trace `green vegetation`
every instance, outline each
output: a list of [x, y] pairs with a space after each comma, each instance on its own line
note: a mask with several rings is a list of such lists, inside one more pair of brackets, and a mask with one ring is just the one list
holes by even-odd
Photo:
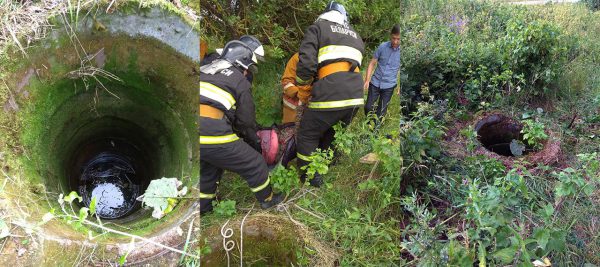
[[545, 128], [544, 124], [536, 121], [530, 120], [524, 120], [524, 127], [521, 132], [525, 141], [531, 146], [537, 149], [541, 149], [543, 146], [542, 142], [548, 138], [548, 135], [544, 132]]
[[590, 9], [595, 11], [599, 9], [600, 9], [600, 1], [596, 0], [585, 0], [581, 1], [584, 2]]
[[[324, 175], [325, 185], [319, 190], [300, 183], [294, 161], [290, 169], [285, 169], [278, 165], [271, 173], [271, 182], [276, 189], [287, 194], [290, 201], [284, 205], [286, 210], [282, 213], [273, 210], [268, 213], [278, 216], [285, 221], [293, 220], [308, 228], [304, 228], [295, 223], [288, 227], [303, 229], [301, 243], [294, 252], [295, 257], [289, 261], [302, 266], [327, 265], [337, 259], [343, 266], [368, 265], [390, 266], [399, 264], [401, 250], [399, 246], [400, 235], [398, 218], [400, 209], [400, 181], [399, 170], [401, 161], [398, 130], [399, 98], [394, 94], [382, 127], [376, 134], [365, 117], [361, 108], [351, 124], [344, 130], [337, 126], [335, 147], [340, 153], [335, 163], [328, 166], [332, 151], [323, 151], [312, 155], [315, 159], [308, 167], [308, 172], [317, 171]], [[244, 180], [234, 174], [226, 173], [220, 184], [218, 194], [223, 200], [214, 208], [220, 211], [202, 217], [200, 239], [209, 238], [204, 244], [217, 244], [211, 250], [213, 254], [221, 250], [220, 236], [214, 237], [209, 234], [220, 228], [227, 219], [241, 220], [255, 201]], [[272, 59], [259, 65], [259, 73], [254, 80], [253, 93], [257, 107], [258, 122], [266, 126], [281, 120], [281, 104], [279, 79], [285, 65], [280, 60]], [[377, 154], [379, 162], [374, 165], [360, 164], [359, 159], [370, 151]], [[244, 252], [245, 262], [253, 262], [260, 259], [260, 255]], [[231, 202], [235, 204], [238, 211], [234, 217], [229, 206]], [[248, 219], [261, 214], [256, 207]], [[267, 229], [280, 227], [265, 223], [261, 226]], [[267, 263], [274, 259], [264, 258], [257, 263]], [[268, 247], [260, 243], [255, 246]], [[393, 139], [385, 138], [389, 134]], [[227, 210], [227, 216], [222, 215]]]
[[[285, 232], [295, 232], [299, 237], [292, 251], [294, 256], [287, 259], [284, 264], [298, 266], [332, 266], [337, 263], [343, 266], [394, 266], [400, 264], [401, 250], [400, 246], [401, 234], [399, 230], [400, 204], [400, 138], [398, 129], [400, 108], [398, 95], [394, 94], [382, 127], [377, 131], [368, 123], [361, 107], [351, 124], [344, 130], [337, 124], [335, 138], [336, 156], [331, 164], [332, 151], [323, 151], [313, 154], [314, 161], [307, 168], [309, 174], [317, 171], [324, 176], [325, 185], [318, 189], [300, 183], [294, 161], [291, 169], [276, 167], [271, 173], [270, 179], [275, 188], [288, 195], [286, 202], [277, 209], [266, 212], [271, 219], [274, 215], [277, 220], [268, 220], [260, 226], [268, 232], [277, 232], [283, 223], [287, 228]], [[256, 34], [266, 47], [267, 61], [259, 63], [259, 71], [253, 82], [253, 94], [257, 109], [257, 120], [261, 125], [268, 126], [281, 121], [281, 94], [280, 79], [288, 58], [295, 52], [302, 38], [302, 32], [322, 12], [326, 1], [289, 1], [283, 4], [279, 1], [241, 1], [239, 7], [230, 8], [222, 1], [201, 1], [201, 8], [216, 17], [207, 17], [203, 31], [209, 36], [209, 51], [222, 46], [226, 40], [245, 34]], [[207, 262], [223, 251], [218, 231], [227, 220], [239, 222], [250, 212], [247, 220], [262, 218], [264, 212], [250, 210], [255, 200], [244, 180], [231, 173], [226, 173], [219, 186], [218, 195], [223, 200], [235, 200], [238, 215], [226, 219], [214, 213], [202, 217], [200, 241], [206, 238], [203, 248], [210, 248], [202, 263]], [[343, 1], [351, 17], [351, 24], [364, 39], [367, 50], [364, 56], [364, 63], [370, 60], [372, 52], [380, 43], [389, 39], [389, 32], [393, 24], [398, 23], [399, 6], [395, 1]], [[289, 247], [285, 237], [276, 236], [267, 242], [253, 244], [263, 249], [256, 251], [245, 251], [248, 244], [244, 243], [243, 262], [261, 265], [290, 256], [267, 253], [271, 242]], [[360, 158], [373, 151], [379, 158], [374, 165], [359, 163]], [[253, 238], [252, 233], [243, 231], [244, 239]], [[233, 259], [237, 260], [240, 251], [233, 250]], [[219, 264], [225, 265], [226, 259], [223, 255]], [[235, 231], [234, 239], [239, 238], [239, 230]]]
[[[599, 169], [598, 115], [600, 111], [600, 61], [599, 14], [592, 12], [583, 4], [530, 6], [504, 5], [481, 1], [422, 1], [406, 0], [402, 2], [403, 92], [410, 115], [401, 119], [402, 182], [407, 184], [402, 202], [404, 221], [408, 221], [402, 230], [403, 261], [420, 266], [470, 266], [476, 264], [480, 266], [533, 266], [534, 261], [548, 261], [557, 266], [580, 266], [600, 263], [600, 245], [595, 223], [600, 213], [597, 203]], [[524, 119], [523, 137], [527, 144], [542, 151], [531, 157], [491, 157], [481, 154], [483, 148], [473, 127], [483, 113], [501, 112], [511, 117]], [[560, 155], [554, 160], [546, 162], [542, 159], [558, 149]], [[413, 102], [420, 99], [427, 101], [419, 106]], [[447, 105], [442, 105], [440, 99], [447, 100]]]
[[[266, 53], [275, 58], [286, 58], [291, 53], [296, 51], [303, 37], [303, 32], [316, 18], [324, 9], [328, 1], [316, 0], [296, 0], [286, 1], [270, 0], [257, 2], [248, 0], [236, 1], [236, 5], [232, 6], [230, 1], [214, 0], [199, 1], [201, 9], [211, 15], [206, 16], [201, 28], [201, 35], [213, 41], [233, 39], [245, 34], [251, 34], [257, 36], [263, 43], [268, 44]], [[392, 15], [399, 12], [399, 1], [377, 0], [370, 1], [364, 0], [343, 0], [338, 2], [343, 3], [350, 15], [350, 22], [366, 43], [370, 51], [376, 48], [375, 44], [387, 38], [392, 25], [399, 22], [398, 16]], [[278, 66], [279, 71], [284, 67]], [[268, 64], [263, 64], [262, 69]]]

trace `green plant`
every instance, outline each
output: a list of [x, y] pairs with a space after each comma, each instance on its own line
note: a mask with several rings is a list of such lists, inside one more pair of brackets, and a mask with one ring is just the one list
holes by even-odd
[[[277, 0], [253, 1], [241, 1], [233, 3], [217, 0], [200, 1], [200, 9], [207, 13], [202, 29], [207, 35], [216, 36], [226, 40], [236, 38], [244, 34], [254, 34], [267, 46], [268, 55], [277, 58], [285, 53], [289, 54], [297, 51], [299, 43], [302, 39], [303, 33], [308, 26], [313, 23], [325, 6], [326, 2], [319, 0], [295, 0], [289, 1], [284, 4]], [[389, 38], [389, 30], [396, 22], [400, 12], [399, 2], [355, 0], [345, 1], [341, 0], [350, 15], [350, 22], [367, 44], [377, 44]], [[398, 16], [390, 16], [391, 11]]]
[[411, 119], [407, 121], [401, 121], [399, 134], [400, 138], [400, 161], [402, 164], [400, 173], [405, 172], [401, 169], [407, 166], [413, 166], [422, 164], [440, 155], [439, 139], [444, 135], [443, 129], [445, 128], [438, 123], [431, 114], [432, 105], [425, 103], [420, 103], [417, 111], [413, 113]]
[[119, 266], [124, 266], [127, 261], [127, 258], [131, 252], [132, 252], [135, 247], [134, 245], [135, 243], [135, 238], [132, 238], [127, 250], [126, 253], [120, 256], [118, 262]]
[[[528, 134], [522, 143], [514, 142], [516, 151], [534, 146], [539, 149], [549, 137], [543, 126], [565, 124], [566, 130], [553, 138], [561, 138], [561, 157], [558, 165], [543, 166], [517, 159], [502, 162], [485, 157], [446, 151], [436, 158], [415, 144], [427, 146], [425, 139], [405, 133], [424, 133], [429, 127], [414, 122], [427, 118], [428, 114], [414, 108], [413, 116], [401, 122], [402, 174], [409, 183], [406, 190], [416, 193], [415, 201], [402, 202], [407, 218], [403, 217], [403, 225], [408, 225], [402, 235], [407, 253], [412, 254], [408, 265], [427, 266], [531, 266], [534, 260], [550, 259], [553, 265], [581, 265], [598, 262], [599, 235], [592, 229], [597, 223], [589, 219], [598, 213], [594, 191], [599, 188], [598, 133], [597, 129], [599, 80], [597, 55], [600, 42], [597, 32], [588, 30], [600, 25], [597, 12], [590, 12], [582, 5], [552, 5], [529, 7], [514, 5], [498, 5], [492, 1], [444, 0], [421, 1], [415, 0], [402, 0], [402, 88], [411, 101], [429, 101], [430, 96], [448, 99], [452, 112], [446, 122], [469, 121], [481, 110], [496, 109], [510, 113], [523, 108], [528, 110], [539, 105], [549, 110], [527, 111], [522, 119], [532, 123], [521, 135]], [[477, 145], [475, 132], [467, 127], [461, 134], [466, 138], [466, 150], [472, 152]], [[358, 186], [362, 190], [380, 190], [377, 181], [365, 181]], [[420, 205], [421, 209], [408, 208], [408, 202]], [[438, 125], [445, 121], [435, 120]]]
[[588, 196], [595, 192], [597, 186], [600, 181], [599, 175], [600, 167], [600, 162], [598, 159], [596, 151], [595, 153], [577, 155], [581, 163], [581, 168], [575, 169], [570, 167], [558, 172], [553, 172], [553, 174], [559, 181], [555, 188], [555, 194], [557, 198], [568, 197], [573, 197], [578, 196], [581, 192]]
[[476, 132], [471, 124], [470, 126], [465, 128], [461, 129], [460, 134], [466, 138], [467, 140], [467, 149], [469, 152], [473, 152], [477, 146], [478, 142], [477, 141], [477, 130]]
[[199, 247], [198, 246], [199, 253], [197, 254], [202, 255], [207, 255], [211, 253], [212, 251], [212, 249], [210, 245], [209, 246], [208, 238], [204, 238], [204, 245]]
[[290, 192], [297, 186], [298, 182], [298, 173], [295, 167], [291, 166], [288, 170], [281, 165], [277, 165], [274, 170], [271, 171], [270, 176], [271, 185], [277, 190], [289, 195]]
[[480, 155], [470, 156], [464, 159], [464, 169], [467, 175], [471, 177], [476, 177], [486, 181], [486, 182], [493, 181], [498, 177], [501, 177], [506, 174], [506, 167], [498, 159], [490, 158]]
[[594, 11], [596, 11], [600, 9], [600, 0], [583, 0], [582, 2], [586, 4], [588, 8]]
[[[478, 245], [477, 255], [480, 265], [489, 263], [506, 264], [515, 263], [515, 255], [520, 255], [518, 263], [529, 264], [532, 259], [537, 259], [553, 251], [559, 251], [565, 248], [559, 244], [564, 244], [564, 232], [551, 226], [551, 224], [535, 228], [530, 235], [525, 228], [524, 218], [521, 219], [519, 210], [526, 207], [533, 202], [523, 176], [517, 170], [513, 169], [506, 175], [496, 180], [493, 185], [482, 186], [478, 180], [473, 180], [469, 187], [468, 200], [466, 204], [466, 218], [476, 226], [467, 230], [470, 239]], [[548, 219], [554, 210], [544, 209], [544, 219]]]
[[543, 141], [547, 140], [548, 136], [545, 132], [545, 127], [543, 123], [537, 121], [531, 120], [525, 120], [523, 123], [523, 128], [520, 133], [523, 133], [523, 137], [527, 144], [534, 147], [536, 149], [541, 149], [543, 146]]
[[218, 216], [222, 217], [229, 218], [236, 214], [236, 210], [235, 205], [236, 205], [236, 201], [232, 200], [223, 200], [225, 201], [220, 201], [214, 208], [214, 213]]
[[[62, 215], [57, 214], [55, 210], [53, 209], [45, 215], [42, 219], [42, 223], [46, 223], [57, 216], [64, 218], [67, 224], [73, 225], [75, 229], [80, 230], [85, 230], [90, 235], [93, 233], [83, 225], [85, 223], [89, 215], [95, 215], [97, 203], [97, 199], [93, 197], [90, 203], [89, 208], [85, 207], [81, 207], [77, 212], [73, 206], [74, 201], [81, 203], [83, 199], [77, 192], [73, 191], [66, 195], [60, 194], [58, 200], [60, 206], [63, 213]], [[101, 223], [99, 217], [95, 217], [100, 225]], [[68, 205], [69, 209], [65, 206]]]
[[403, 164], [402, 160], [400, 144], [401, 141], [397, 133], [392, 132], [389, 136], [390, 138], [381, 136], [373, 140], [373, 150], [378, 157], [379, 161], [382, 162], [386, 174], [393, 176], [399, 175], [398, 171]]
[[404, 237], [401, 246], [414, 257], [420, 259], [419, 266], [432, 266], [436, 263], [441, 263], [443, 258], [440, 254], [442, 243], [437, 241], [437, 237], [441, 234], [444, 229], [443, 225], [430, 226], [432, 221], [436, 218], [436, 215], [429, 210], [426, 205], [419, 203], [417, 195], [414, 192], [412, 195], [402, 198], [401, 202], [403, 207], [411, 214], [410, 222], [411, 222], [405, 230]]
[[581, 168], [582, 168], [584, 173], [594, 181], [597, 181], [600, 177], [600, 161], [598, 152], [594, 152], [592, 153], [582, 154], [578, 154], [577, 156], [581, 164]]
[[343, 126], [343, 122], [339, 122], [333, 126], [335, 133], [334, 138], [335, 138], [333, 143], [338, 151], [340, 151], [344, 154], [347, 155], [351, 154], [353, 146], [357, 140], [357, 134], [347, 130], [347, 128]]
[[326, 175], [329, 171], [329, 165], [333, 157], [333, 150], [329, 149], [324, 151], [318, 148], [317, 148], [315, 152], [311, 153], [310, 157], [310, 163], [307, 165], [300, 168], [306, 171], [307, 177], [307, 182], [314, 177], [315, 173], [319, 173], [321, 175]]
[[572, 197], [578, 195], [581, 191], [586, 195], [590, 195], [594, 192], [595, 188], [594, 184], [589, 183], [584, 179], [583, 175], [576, 170], [572, 168], [567, 168], [558, 173], [554, 172], [553, 175], [560, 181], [557, 185], [555, 191], [556, 197]]
[[152, 180], [144, 193], [142, 203], [144, 207], [148, 207], [153, 209], [152, 216], [155, 218], [159, 219], [172, 211], [178, 203], [178, 198], [184, 196], [187, 192], [187, 187], [179, 188], [183, 183], [176, 178], [164, 178]]
[[416, 94], [427, 100], [427, 95], [418, 92], [426, 85], [428, 95], [442, 96], [451, 100], [454, 104], [474, 109], [499, 106], [508, 95], [526, 99], [538, 96], [553, 96], [557, 91], [556, 85], [560, 71], [569, 54], [574, 48], [564, 35], [562, 29], [552, 22], [545, 20], [521, 7], [508, 5], [496, 5], [490, 2], [456, 1], [426, 1], [439, 3], [443, 8], [437, 7], [432, 10], [423, 10], [424, 3], [417, 1], [408, 1], [404, 10], [413, 10], [403, 21], [402, 41], [403, 54], [401, 58], [406, 75], [402, 76], [403, 88]]

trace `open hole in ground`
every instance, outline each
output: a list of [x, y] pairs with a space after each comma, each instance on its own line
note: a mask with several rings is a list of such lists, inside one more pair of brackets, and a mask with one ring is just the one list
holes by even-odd
[[508, 157], [524, 155], [534, 150], [532, 147], [525, 145], [521, 131], [523, 127], [522, 123], [500, 114], [495, 114], [485, 117], [478, 121], [475, 127], [478, 137], [478, 139], [487, 150], [503, 156], [508, 156]]
[[73, 138], [72, 152], [68, 152], [68, 158], [65, 162], [65, 170], [68, 174], [70, 190], [78, 192], [83, 198], [83, 204], [89, 207], [92, 197], [96, 197], [96, 212], [102, 219], [115, 219], [127, 216], [140, 208], [140, 204], [136, 199], [145, 191], [151, 180], [159, 178], [159, 149], [152, 141], [144, 129], [135, 123], [109, 117], [93, 121], [82, 127], [78, 132], [80, 136]]

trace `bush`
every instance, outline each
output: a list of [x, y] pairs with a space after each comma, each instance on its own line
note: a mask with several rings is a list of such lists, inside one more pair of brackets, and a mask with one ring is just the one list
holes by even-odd
[[581, 1], [584, 2], [591, 10], [596, 11], [600, 9], [600, 0], [585, 0]]
[[[203, 18], [202, 25], [202, 35], [215, 36], [220, 39], [229, 40], [245, 34], [256, 35], [263, 43], [268, 45], [266, 52], [276, 58], [285, 57], [285, 52], [290, 53], [296, 52], [303, 37], [303, 31], [310, 25], [324, 9], [328, 1], [316, 0], [296, 0], [284, 1], [270, 0], [262, 1], [240, 0], [235, 2], [219, 0], [200, 1]], [[389, 38], [389, 32], [393, 25], [397, 23], [400, 9], [398, 1], [380, 0], [341, 0], [349, 14], [351, 23], [364, 40], [368, 47], [372, 47]], [[398, 15], [390, 15], [390, 11], [398, 11]], [[366, 53], [365, 58], [369, 58]]]
[[411, 168], [424, 164], [441, 155], [439, 139], [444, 135], [443, 128], [438, 121], [437, 122], [431, 114], [432, 110], [432, 106], [428, 104], [421, 104], [418, 111], [412, 114], [412, 118], [407, 121], [401, 121], [400, 130], [400, 173], [409, 172]]
[[456, 103], [474, 108], [482, 102], [497, 103], [508, 95], [515, 95], [527, 100], [535, 96], [555, 95], [556, 91], [555, 83], [559, 72], [571, 47], [557, 25], [534, 16], [521, 7], [502, 5], [498, 6], [483, 2], [465, 1], [452, 1], [443, 9], [428, 15], [413, 14], [403, 22], [402, 44], [403, 50], [402, 62], [405, 74], [401, 77], [405, 88], [411, 91], [419, 91], [425, 85], [429, 93], [451, 99]]

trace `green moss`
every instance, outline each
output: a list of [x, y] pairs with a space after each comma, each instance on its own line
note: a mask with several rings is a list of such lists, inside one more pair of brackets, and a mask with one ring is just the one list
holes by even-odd
[[[294, 224], [284, 217], [272, 216], [259, 215], [249, 216], [244, 224], [243, 247], [243, 258], [245, 263], [250, 263], [254, 266], [291, 266], [296, 264], [296, 252], [302, 249], [304, 244], [301, 240]], [[207, 237], [208, 243], [204, 243], [199, 247], [208, 246], [212, 247], [212, 252], [201, 258], [201, 264], [209, 266], [227, 266], [226, 254], [222, 246], [222, 238], [220, 234], [221, 224], [212, 227], [203, 232], [202, 237]], [[243, 217], [241, 215], [236, 218], [232, 219], [226, 228], [230, 228], [235, 232], [231, 239], [235, 240], [240, 237], [240, 223]], [[229, 251], [232, 265], [239, 263], [239, 250]]]
[[[153, 39], [120, 35], [112, 35], [107, 31], [78, 31], [77, 36], [82, 45], [76, 48], [65, 34], [59, 17], [52, 17], [56, 30], [45, 40], [31, 45], [26, 59], [14, 46], [0, 48], [0, 61], [0, 77], [5, 84], [0, 82], [0, 99], [3, 104], [31, 67], [36, 70], [25, 89], [29, 97], [18, 95], [17, 100], [20, 110], [0, 115], [0, 123], [8, 128], [0, 128], [0, 146], [7, 154], [1, 162], [11, 167], [10, 175], [18, 180], [19, 185], [13, 184], [5, 190], [28, 201], [18, 200], [20, 207], [30, 214], [30, 219], [35, 223], [51, 208], [60, 209], [56, 200], [58, 193], [71, 191], [65, 177], [65, 160], [73, 150], [73, 144], [94, 133], [81, 124], [120, 125], [121, 121], [129, 121], [146, 130], [146, 138], [153, 141], [150, 146], [155, 147], [157, 176], [178, 177], [191, 189], [190, 195], [197, 191], [199, 173], [196, 117], [198, 76], [195, 72], [197, 64], [171, 47]], [[185, 200], [180, 202], [172, 212], [160, 220], [152, 218], [149, 211], [138, 211], [126, 219], [110, 222], [110, 228], [124, 230], [134, 235], [149, 236], [163, 232], [180, 223], [193, 209], [193, 200]], [[94, 54], [103, 47], [106, 58], [103, 69], [119, 77], [123, 82], [97, 76], [100, 82], [121, 99], [116, 98], [101, 88], [99, 82], [90, 76], [85, 80], [70, 73], [81, 67], [81, 60], [78, 54]], [[116, 5], [118, 12], [141, 14], [157, 7], [167, 16], [181, 18], [197, 30], [200, 26], [194, 23], [183, 13], [165, 1], [131, 1]], [[79, 249], [53, 242], [45, 242], [41, 260], [48, 265], [61, 265], [70, 264], [78, 259]], [[45, 234], [75, 241], [86, 240], [86, 229], [77, 229], [61, 220], [54, 220], [43, 226]], [[117, 261], [119, 256], [113, 251], [105, 251], [106, 245], [118, 242], [126, 243], [130, 240], [114, 234], [106, 234], [94, 240], [99, 246], [93, 252], [95, 258]], [[97, 8], [89, 6], [81, 10], [78, 26], [84, 25], [83, 13]], [[104, 1], [98, 10], [104, 10], [109, 1]], [[102, 19], [110, 20], [111, 14], [101, 14]]]
[[[152, 145], [157, 147], [157, 174], [166, 177], [179, 177], [187, 187], [197, 187], [199, 168], [198, 159], [196, 115], [197, 87], [196, 63], [167, 46], [153, 39], [118, 35], [114, 36], [106, 32], [82, 32], [78, 34], [81, 46], [89, 54], [93, 54], [103, 48], [106, 55], [104, 70], [118, 76], [121, 82], [98, 76], [99, 82], [89, 76], [86, 80], [74, 76], [72, 72], [81, 67], [81, 61], [70, 40], [64, 35], [35, 44], [29, 51], [29, 58], [25, 60], [15, 60], [2, 65], [2, 69], [10, 69], [12, 74], [4, 76], [11, 89], [21, 81], [24, 73], [31, 67], [37, 70], [25, 88], [29, 94], [28, 98], [19, 97], [20, 110], [2, 117], [2, 121], [9, 121], [18, 125], [17, 135], [3, 136], [2, 146], [23, 147], [25, 152], [17, 155], [18, 162], [11, 166], [23, 168], [23, 177], [27, 177], [26, 183], [43, 186], [51, 193], [49, 201], [42, 198], [28, 203], [30, 209], [39, 211], [39, 217], [53, 206], [57, 206], [55, 194], [71, 191], [65, 177], [65, 161], [73, 151], [73, 143], [80, 141], [82, 134], [78, 137], [72, 133], [89, 130], [81, 128], [81, 124], [92, 123], [99, 117], [113, 117], [130, 121], [147, 130], [147, 139], [154, 140]], [[176, 223], [191, 209], [192, 201], [182, 201], [174, 211], [161, 220], [151, 219], [149, 211], [140, 211], [131, 216], [137, 220], [117, 222], [131, 229], [131, 233], [144, 236], [162, 231]], [[51, 232], [71, 238], [83, 237], [84, 232], [78, 231], [65, 224], [54, 223]], [[126, 239], [113, 235], [106, 235], [104, 241], [109, 242]], [[119, 100], [100, 87], [100, 82], [112, 92], [118, 95]], [[111, 123], [109, 119], [101, 124]], [[21, 192], [26, 195], [30, 192]]]

